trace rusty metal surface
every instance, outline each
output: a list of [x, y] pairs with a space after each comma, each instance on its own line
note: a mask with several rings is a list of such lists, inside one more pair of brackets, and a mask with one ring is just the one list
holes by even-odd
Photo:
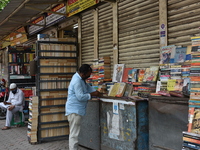
[[166, 97], [162, 99], [162, 97], [158, 98], [153, 98], [152, 96], [149, 101], [149, 149], [152, 150], [180, 150], [182, 147], [182, 131], [187, 131], [188, 117], [188, 99], [186, 98], [181, 100], [181, 98], [175, 98], [174, 102], [173, 103], [173, 98], [166, 98]]
[[105, 102], [101, 102], [100, 109], [100, 114], [101, 134], [101, 149], [108, 150], [148, 150], [148, 102], [146, 101], [137, 101], [135, 105], [132, 105], [124, 104], [124, 110], [119, 109], [119, 121], [120, 127], [119, 125], [120, 130], [120, 134], [117, 138], [119, 139], [115, 139], [109, 134], [111, 129], [109, 129], [109, 119], [108, 115], [109, 113], [112, 118], [113, 116], [113, 103]]
[[89, 101], [87, 107], [86, 115], [82, 118], [81, 127], [80, 135], [79, 136], [79, 144], [82, 146], [95, 150], [99, 150], [100, 148], [100, 137], [99, 114], [99, 101]]

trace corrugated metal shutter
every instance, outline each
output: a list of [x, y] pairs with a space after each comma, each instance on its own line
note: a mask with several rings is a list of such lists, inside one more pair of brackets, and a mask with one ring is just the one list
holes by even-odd
[[82, 64], [92, 64], [92, 60], [94, 59], [94, 20], [93, 11], [91, 10], [89, 11], [88, 11], [84, 13], [82, 13], [81, 24], [81, 50]]
[[126, 67], [140, 68], [144, 67], [148, 67], [159, 64], [159, 55], [160, 51], [159, 40], [159, 0], [142, 0], [138, 1], [128, 0], [123, 1], [119, 2], [118, 6], [119, 20], [119, 63], [126, 64]]
[[106, 3], [98, 7], [98, 11], [99, 15], [98, 17], [99, 33], [99, 48], [98, 46], [99, 52], [99, 57], [108, 56], [112, 57], [111, 58], [111, 66], [113, 66], [113, 20], [112, 7], [111, 3]]
[[199, 0], [187, 0], [181, 1], [173, 0], [169, 0], [168, 3], [168, 45], [172, 45], [183, 46], [191, 45], [191, 41], [190, 37], [194, 36], [199, 35], [200, 19], [200, 15], [199, 17], [200, 11], [200, 5]]

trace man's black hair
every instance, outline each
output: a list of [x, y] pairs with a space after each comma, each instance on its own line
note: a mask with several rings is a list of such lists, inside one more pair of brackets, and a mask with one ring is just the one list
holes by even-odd
[[92, 72], [92, 67], [91, 69], [90, 65], [86, 64], [84, 64], [79, 68], [79, 72], [85, 74], [89, 73], [87, 72]]

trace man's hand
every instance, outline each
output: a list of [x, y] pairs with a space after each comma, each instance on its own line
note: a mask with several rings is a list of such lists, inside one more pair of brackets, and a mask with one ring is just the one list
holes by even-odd
[[4, 103], [3, 101], [4, 105], [8, 105], [6, 104], [11, 105], [11, 103], [10, 103], [5, 101]]
[[8, 111], [9, 109], [10, 111], [14, 109], [16, 107], [14, 105], [10, 105], [12, 106], [8, 107]]
[[98, 91], [96, 91], [91, 93], [90, 92], [91, 96], [95, 96], [100, 97], [101, 95], [102, 94]]

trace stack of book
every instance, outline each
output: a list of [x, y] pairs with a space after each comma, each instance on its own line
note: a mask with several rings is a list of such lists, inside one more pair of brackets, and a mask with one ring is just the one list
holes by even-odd
[[190, 133], [192, 132], [187, 132], [183, 131], [182, 134], [183, 132], [183, 146], [186, 147], [191, 148], [197, 150], [199, 150], [200, 148], [200, 134]]
[[183, 131], [183, 146], [186, 147], [194, 149], [200, 149], [200, 125], [199, 127], [200, 121], [200, 74], [200, 48], [199, 50], [200, 42], [200, 37], [193, 37], [191, 38], [192, 42], [191, 53], [191, 58], [190, 63], [191, 61], [190, 75], [188, 76], [190, 79], [190, 86], [189, 84], [190, 91], [191, 92], [187, 94], [190, 94], [189, 104], [189, 108], [188, 123], [189, 121], [188, 128], [188, 132]]
[[37, 136], [38, 120], [38, 98], [39, 97], [35, 96], [29, 101], [29, 115], [28, 124], [28, 128], [27, 132], [28, 140], [30, 143], [37, 143]]
[[105, 56], [103, 57], [102, 57], [99, 59], [98, 66], [99, 80], [110, 79], [111, 77], [111, 67], [110, 63], [111, 65], [111, 61], [110, 57]]

